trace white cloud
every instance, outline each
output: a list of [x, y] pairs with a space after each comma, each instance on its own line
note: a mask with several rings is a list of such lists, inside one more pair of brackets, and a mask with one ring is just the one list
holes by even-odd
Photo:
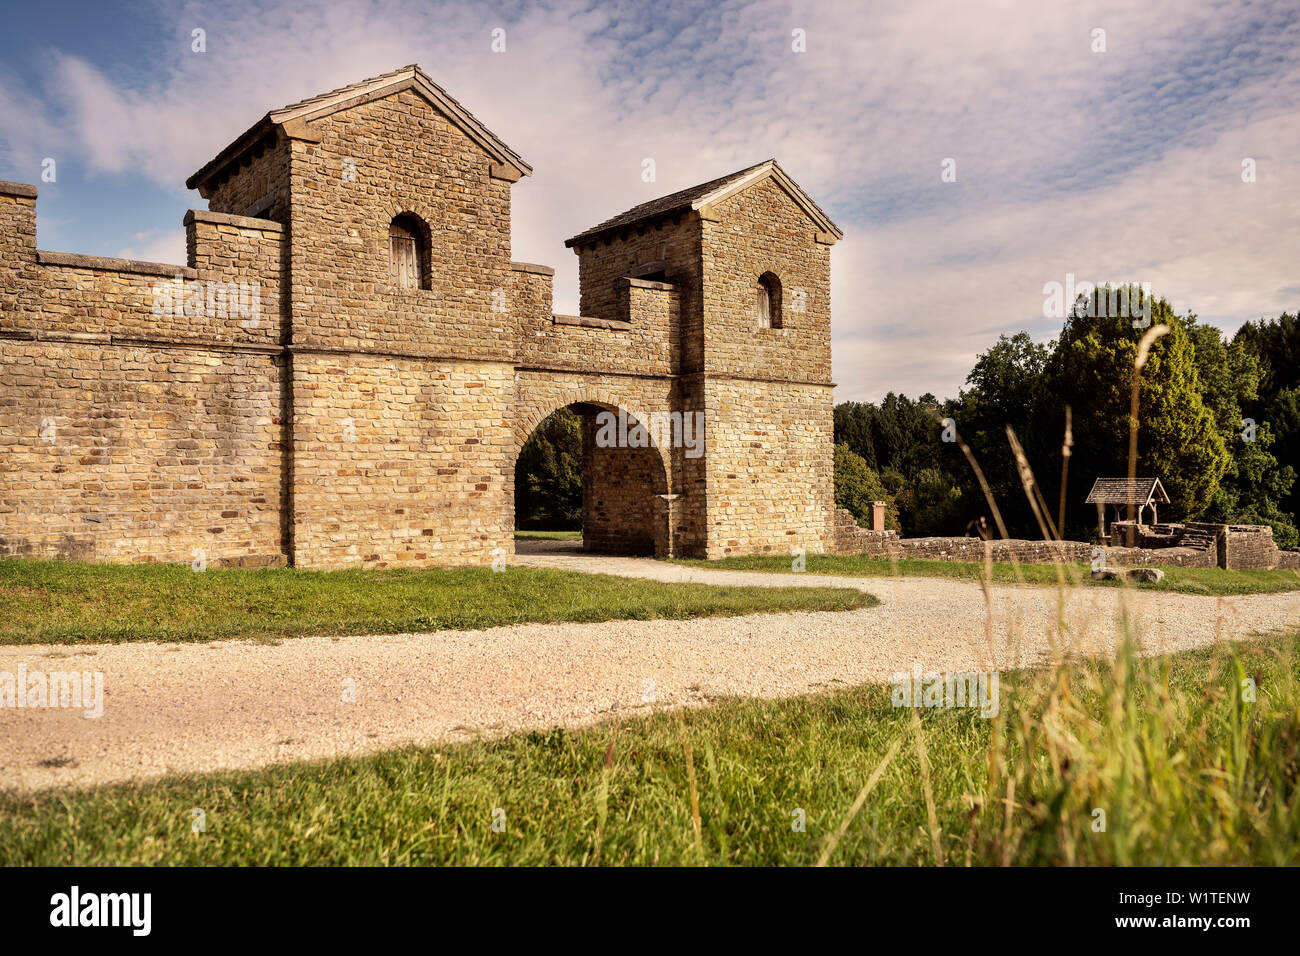
[[[833, 254], [836, 397], [874, 399], [889, 389], [953, 395], [977, 354], [1005, 330], [1055, 331], [1041, 316], [1043, 283], [1066, 276], [1150, 280], [1158, 293], [1226, 324], [1296, 306], [1283, 290], [1295, 288], [1300, 79], [1300, 25], [1288, 3], [1094, 3], [781, 2], [658, 3], [651, 14], [630, 0], [592, 5], [567, 0], [503, 7], [378, 0], [360, 5], [237, 3], [158, 12], [170, 44], [130, 76], [108, 75], [84, 59], [54, 53], [45, 89], [0, 93], [0, 134], [10, 159], [38, 138], [13, 117], [40, 99], [46, 142], [58, 132], [95, 174], [138, 174], [170, 189], [270, 108], [415, 61], [531, 162], [537, 172], [514, 187], [514, 256], [556, 266], [557, 311], [576, 311], [576, 261], [562, 239], [635, 203], [775, 155], [847, 232]], [[161, 255], [179, 241], [171, 236], [128, 247]], [[189, 52], [189, 30], [206, 28], [208, 53]], [[1257, 159], [1258, 183], [1240, 183], [1240, 160]], [[957, 159], [958, 183], [940, 183], [939, 162]], [[507, 30], [507, 53], [490, 52], [491, 29]], [[659, 181], [641, 183], [640, 162], [654, 157]], [[1106, 29], [1107, 53], [1091, 52], [1091, 30]], [[791, 51], [790, 33], [806, 30], [807, 53]]]
[[185, 235], [180, 229], [163, 232], [149, 232], [132, 234], [132, 243], [117, 250], [114, 255], [118, 257], [148, 262], [183, 265], [186, 261], [187, 252]]

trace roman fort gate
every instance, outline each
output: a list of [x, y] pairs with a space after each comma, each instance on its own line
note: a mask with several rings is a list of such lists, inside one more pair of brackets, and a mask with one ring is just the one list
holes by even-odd
[[[268, 113], [187, 181], [210, 205], [184, 215], [189, 259], [185, 267], [37, 250], [35, 187], [0, 181], [0, 554], [101, 561], [333, 567], [486, 563], [513, 552], [515, 461], [528, 434], [554, 410], [572, 405], [584, 421], [584, 544], [593, 550], [702, 556], [834, 549], [829, 250], [842, 233], [773, 160], [636, 207], [566, 241], [580, 259], [580, 317], [552, 314], [552, 268], [511, 261], [510, 188], [532, 168], [415, 65]], [[637, 430], [638, 422], [695, 422], [703, 413], [704, 444], [676, 440], [677, 428]], [[632, 423], [617, 442], [598, 440], [602, 411]]]

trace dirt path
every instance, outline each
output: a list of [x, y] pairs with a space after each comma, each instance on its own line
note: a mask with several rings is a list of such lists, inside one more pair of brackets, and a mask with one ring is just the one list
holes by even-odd
[[[74, 670], [104, 673], [103, 716], [87, 720], [80, 709], [0, 709], [0, 787], [19, 790], [68, 785], [75, 786], [368, 752], [410, 743], [433, 744], [530, 728], [580, 724], [660, 706], [698, 703], [720, 695], [782, 696], [889, 679], [919, 663], [926, 672], [1002, 668], [1044, 661], [1058, 610], [1056, 592], [1048, 588], [996, 587], [990, 620], [983, 594], [975, 583], [932, 579], [861, 579], [688, 569], [649, 560], [583, 557], [554, 550], [518, 558], [523, 563], [653, 578], [744, 585], [835, 585], [864, 588], [883, 600], [880, 607], [844, 613], [800, 613], [692, 620], [520, 626], [408, 635], [289, 639], [278, 645], [225, 641], [208, 644], [0, 647], [0, 672]], [[1282, 628], [1300, 629], [1300, 593], [1222, 599], [1089, 587], [1071, 595], [1063, 611], [1076, 650], [1110, 651], [1122, 602], [1128, 601], [1148, 652], [1182, 649]]]

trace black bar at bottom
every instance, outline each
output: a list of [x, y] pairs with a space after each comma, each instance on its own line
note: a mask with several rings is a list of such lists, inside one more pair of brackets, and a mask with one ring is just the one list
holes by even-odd
[[[1040, 941], [1140, 938], [1146, 941], [1203, 939], [1230, 943], [1263, 927], [1277, 934], [1293, 925], [1293, 869], [1010, 869], [966, 870], [880, 869], [676, 871], [511, 870], [0, 868], [0, 918], [6, 945], [30, 938], [119, 939], [127, 944], [198, 939], [206, 943], [286, 942], [301, 947], [317, 941], [334, 947], [351, 939], [374, 944], [377, 932], [437, 930], [427, 941], [460, 937], [499, 944], [513, 937], [536, 944], [546, 938], [578, 945], [655, 938], [690, 926], [696, 946], [706, 937], [737, 944], [749, 939], [771, 944], [773, 933], [852, 932], [866, 942], [888, 927], [943, 944], [1043, 931]], [[118, 926], [71, 925], [116, 920]]]

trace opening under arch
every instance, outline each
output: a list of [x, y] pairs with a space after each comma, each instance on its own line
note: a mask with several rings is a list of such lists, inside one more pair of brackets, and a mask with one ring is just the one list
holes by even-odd
[[404, 212], [393, 219], [389, 227], [389, 270], [390, 280], [394, 287], [405, 290], [431, 289], [431, 271], [428, 228], [418, 217]]
[[756, 286], [756, 317], [760, 327], [777, 329], [782, 328], [782, 293], [780, 280], [773, 272], [766, 272], [758, 278]]
[[[615, 407], [581, 401], [557, 409], [534, 428], [517, 453], [514, 465], [514, 527], [525, 536], [516, 541], [517, 551], [578, 549], [596, 553], [663, 556], [670, 553], [670, 521], [669, 482], [665, 461], [659, 449], [636, 433], [639, 423], [632, 415]], [[537, 540], [528, 536], [561, 532], [577, 533], [580, 537]]]

